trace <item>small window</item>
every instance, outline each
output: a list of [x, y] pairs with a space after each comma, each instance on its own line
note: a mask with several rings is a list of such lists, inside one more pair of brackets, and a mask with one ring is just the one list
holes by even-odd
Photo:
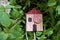
[[29, 17], [28, 20], [28, 22], [32, 22], [32, 18]]

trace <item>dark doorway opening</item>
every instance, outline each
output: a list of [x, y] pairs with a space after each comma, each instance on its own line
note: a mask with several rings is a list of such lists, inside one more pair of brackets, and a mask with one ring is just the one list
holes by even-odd
[[35, 24], [33, 24], [33, 31], [36, 32], [37, 30], [37, 25]]

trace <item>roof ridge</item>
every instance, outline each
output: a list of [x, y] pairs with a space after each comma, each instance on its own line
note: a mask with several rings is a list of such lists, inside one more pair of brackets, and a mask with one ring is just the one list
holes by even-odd
[[40, 14], [41, 13], [37, 8], [33, 8], [33, 9], [27, 12], [27, 14]]

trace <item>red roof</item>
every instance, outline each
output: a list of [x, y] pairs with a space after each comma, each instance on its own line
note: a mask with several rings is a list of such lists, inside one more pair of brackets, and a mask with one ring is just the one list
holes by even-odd
[[29, 14], [40, 14], [41, 13], [39, 9], [38, 11], [36, 8], [34, 8], [28, 12], [26, 13]]

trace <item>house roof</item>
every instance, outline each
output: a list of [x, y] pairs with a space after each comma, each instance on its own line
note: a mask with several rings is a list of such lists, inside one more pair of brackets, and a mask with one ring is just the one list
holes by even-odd
[[33, 8], [33, 9], [27, 12], [27, 14], [40, 14], [41, 13], [40, 10], [39, 10], [35, 8]]

